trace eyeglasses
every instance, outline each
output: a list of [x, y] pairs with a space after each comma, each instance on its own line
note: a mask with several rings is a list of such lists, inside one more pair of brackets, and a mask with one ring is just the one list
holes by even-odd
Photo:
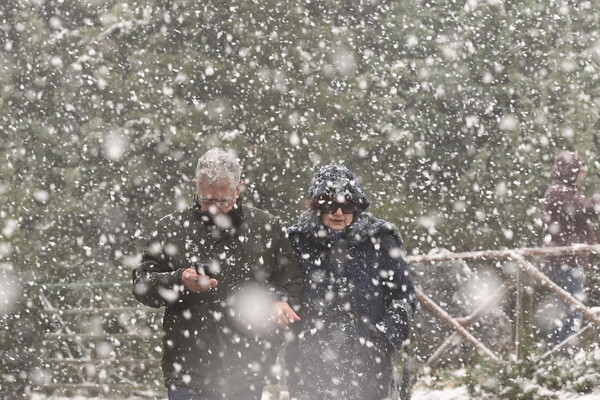
[[337, 212], [337, 210], [341, 208], [343, 214], [353, 214], [356, 210], [356, 205], [353, 203], [339, 203], [328, 201], [330, 202], [325, 202], [319, 205], [319, 208], [322, 213], [329, 214], [333, 214]]
[[230, 207], [232, 203], [232, 199], [222, 198], [213, 199], [209, 198], [204, 198], [198, 197], [198, 202], [203, 206], [209, 207], [213, 205], [214, 205], [218, 208], [222, 208], [221, 209]]

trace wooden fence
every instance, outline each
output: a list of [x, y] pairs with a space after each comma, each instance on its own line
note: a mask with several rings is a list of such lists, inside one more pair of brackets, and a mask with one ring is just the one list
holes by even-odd
[[527, 290], [530, 281], [524, 282], [526, 276], [545, 288], [579, 311], [588, 322], [582, 329], [540, 356], [539, 360], [545, 359], [567, 347], [593, 339], [598, 340], [598, 333], [600, 329], [600, 315], [552, 281], [531, 262], [530, 258], [542, 258], [547, 256], [600, 254], [600, 245], [574, 245], [576, 246], [559, 247], [527, 248], [507, 250], [496, 250], [416, 256], [411, 256], [407, 258], [411, 265], [426, 263], [438, 264], [450, 261], [481, 260], [493, 261], [500, 260], [509, 260], [518, 266], [516, 276], [508, 280], [493, 293], [489, 297], [486, 302], [470, 315], [466, 316], [452, 316], [418, 288], [417, 296], [422, 305], [440, 320], [454, 331], [428, 359], [425, 365], [433, 365], [441, 356], [446, 351], [454, 345], [458, 336], [472, 345], [475, 350], [484, 357], [498, 362], [502, 357], [496, 354], [468, 331], [468, 327], [481, 317], [501, 299], [507, 295], [512, 284], [516, 290], [516, 316], [514, 337], [515, 341], [514, 351], [517, 358], [522, 358], [530, 343], [531, 313], [531, 295]]
[[40, 391], [69, 397], [79, 395], [95, 396], [108, 399], [165, 399], [167, 390], [163, 387], [160, 366], [163, 310], [143, 306], [136, 301], [131, 293], [131, 281], [95, 282], [71, 284], [44, 284], [37, 293], [47, 322], [41, 345], [47, 357], [40, 361], [38, 377], [34, 383]]
[[[137, 303], [131, 294], [131, 283], [127, 281], [114, 282], [43, 285], [37, 293], [47, 321], [42, 343], [45, 356], [40, 361], [36, 387], [45, 392], [57, 392], [67, 397], [83, 393], [108, 398], [164, 399], [166, 395], [159, 366], [161, 353], [160, 346], [162, 310], [152, 309]], [[588, 324], [570, 339], [539, 357], [543, 359], [578, 340], [597, 339], [600, 319], [591, 309], [552, 282], [530, 260], [552, 254], [600, 254], [600, 246], [573, 246], [561, 248], [532, 248], [414, 256], [407, 257], [413, 266], [425, 263], [440, 265], [453, 260], [481, 260], [488, 261], [507, 260], [519, 266], [518, 273], [495, 290], [483, 304], [469, 316], [453, 316], [419, 289], [416, 294], [422, 306], [450, 328], [450, 333], [444, 342], [427, 358], [426, 365], [432, 365], [460, 339], [468, 343], [485, 358], [499, 362], [504, 356], [493, 351], [469, 331], [469, 327], [512, 290], [517, 293], [514, 333], [514, 352], [520, 358], [528, 341], [529, 327], [525, 275], [581, 311]]]

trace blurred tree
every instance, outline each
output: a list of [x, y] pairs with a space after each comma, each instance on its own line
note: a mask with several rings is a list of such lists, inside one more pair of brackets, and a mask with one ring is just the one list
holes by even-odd
[[336, 1], [159, 0], [19, 1], [0, 3], [0, 130], [0, 172], [0, 263], [28, 283], [128, 279], [141, 244], [159, 218], [193, 199], [193, 173], [197, 157], [213, 145], [237, 150], [250, 185], [246, 199], [281, 217], [286, 225], [293, 223], [301, 212], [310, 178], [320, 164], [343, 161], [360, 175], [373, 201], [372, 212], [399, 225], [409, 252], [424, 253], [437, 246], [458, 250], [539, 245], [539, 200], [549, 181], [553, 154], [562, 149], [578, 150], [590, 163], [589, 189], [599, 186], [600, 43], [598, 1], [463, 2], [362, 0]]

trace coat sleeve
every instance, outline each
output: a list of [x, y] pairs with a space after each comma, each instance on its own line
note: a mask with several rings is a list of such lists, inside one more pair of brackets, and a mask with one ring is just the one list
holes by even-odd
[[272, 223], [273, 241], [275, 260], [271, 275], [271, 282], [274, 294], [280, 299], [289, 303], [292, 307], [296, 307], [300, 305], [302, 293], [302, 276], [295, 256], [292, 249], [291, 244], [279, 221], [275, 219]]
[[390, 345], [395, 349], [400, 349], [405, 342], [410, 338], [413, 318], [417, 305], [414, 281], [411, 276], [409, 266], [405, 258], [403, 245], [400, 235], [396, 234], [384, 234], [381, 243], [381, 247], [384, 269], [387, 265], [387, 277], [385, 281], [385, 302], [386, 308], [382, 320], [377, 324], [377, 328], [385, 337]]
[[184, 268], [179, 268], [173, 261], [169, 253], [173, 251], [170, 247], [166, 233], [167, 229], [164, 223], [159, 223], [150, 240], [146, 244], [140, 264], [133, 271], [133, 293], [136, 299], [145, 305], [156, 308], [169, 305], [177, 301], [181, 294], [185, 289], [182, 283], [182, 275]]

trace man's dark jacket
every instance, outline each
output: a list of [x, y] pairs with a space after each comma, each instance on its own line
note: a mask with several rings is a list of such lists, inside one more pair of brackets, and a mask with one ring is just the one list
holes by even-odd
[[[279, 346], [283, 340], [282, 333], [267, 323], [272, 302], [283, 299], [292, 305], [299, 302], [302, 290], [302, 279], [290, 245], [277, 219], [266, 212], [239, 204], [224, 218], [209, 218], [196, 203], [186, 209], [169, 215], [160, 221], [144, 252], [141, 263], [133, 272], [134, 295], [142, 303], [152, 307], [165, 306], [162, 368], [166, 386], [191, 387], [208, 396], [225, 395], [255, 385], [260, 388], [269, 381]], [[218, 280], [218, 286], [205, 293], [191, 293], [182, 285], [182, 274], [185, 269], [200, 265], [211, 276]]]

